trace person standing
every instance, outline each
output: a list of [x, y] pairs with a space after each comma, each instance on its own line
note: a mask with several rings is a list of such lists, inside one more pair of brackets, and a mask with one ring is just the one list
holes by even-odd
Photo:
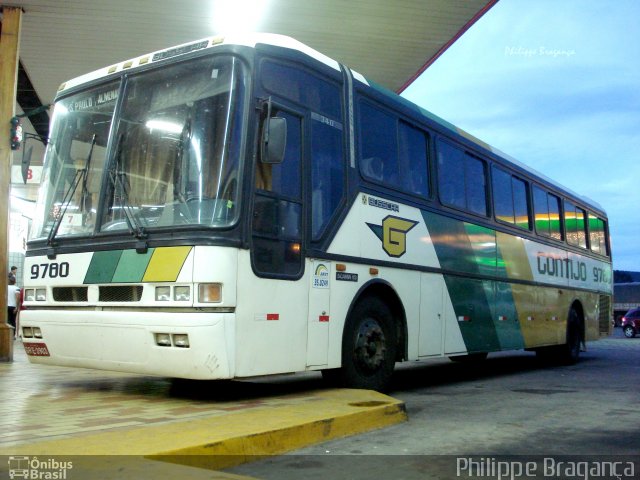
[[8, 296], [7, 300], [8, 310], [8, 322], [14, 329], [14, 339], [17, 335], [16, 328], [16, 316], [18, 312], [20, 294], [20, 290], [16, 283], [15, 276], [9, 274], [8, 283]]
[[12, 266], [10, 269], [9, 278], [13, 278], [17, 283], [17, 272], [18, 268], [16, 266]]

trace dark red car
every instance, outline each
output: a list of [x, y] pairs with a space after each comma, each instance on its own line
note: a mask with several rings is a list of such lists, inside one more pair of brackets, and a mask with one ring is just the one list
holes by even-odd
[[640, 333], [640, 308], [636, 308], [630, 310], [622, 317], [621, 324], [625, 337], [630, 338], [634, 338], [636, 334]]

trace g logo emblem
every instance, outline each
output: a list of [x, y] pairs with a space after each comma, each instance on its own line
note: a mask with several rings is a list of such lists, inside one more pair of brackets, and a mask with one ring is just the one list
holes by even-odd
[[418, 222], [394, 216], [388, 216], [383, 219], [381, 227], [380, 225], [367, 224], [370, 228], [382, 242], [382, 246], [385, 253], [391, 257], [399, 258], [406, 253], [406, 234], [419, 223]]

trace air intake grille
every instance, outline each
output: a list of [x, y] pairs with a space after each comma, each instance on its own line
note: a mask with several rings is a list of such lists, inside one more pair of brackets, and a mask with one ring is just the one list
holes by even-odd
[[85, 302], [88, 300], [87, 295], [88, 287], [55, 287], [52, 289], [53, 293], [53, 297], [54, 301], [61, 302]]
[[141, 300], [143, 290], [143, 286], [135, 285], [133, 286], [101, 286], [99, 290], [99, 302], [137, 302]]
[[599, 329], [600, 333], [610, 333], [612, 313], [611, 310], [611, 297], [608, 295], [599, 295]]

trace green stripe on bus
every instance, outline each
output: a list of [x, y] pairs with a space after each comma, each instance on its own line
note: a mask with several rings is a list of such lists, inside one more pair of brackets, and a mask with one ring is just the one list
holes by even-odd
[[492, 287], [491, 282], [449, 275], [444, 276], [445, 281], [466, 348], [470, 352], [480, 352], [495, 351], [500, 349], [500, 344], [494, 323], [492, 319], [488, 296], [492, 296]]
[[115, 250], [113, 251], [104, 251], [94, 252], [84, 280], [84, 284], [110, 283], [116, 270], [121, 256], [123, 252], [122, 250]]
[[513, 349], [521, 349], [525, 347], [518, 314], [513, 296], [512, 285], [505, 282], [492, 282], [495, 290], [495, 300], [492, 304], [492, 317], [500, 345], [502, 350]]
[[[519, 317], [515, 301], [511, 284], [506, 282], [494, 282], [495, 294], [495, 300], [493, 304], [494, 311], [492, 313], [499, 341], [502, 349], [521, 349], [525, 347], [523, 335], [520, 326]], [[506, 265], [500, 248], [496, 248], [496, 277], [508, 278]]]
[[492, 316], [491, 306], [494, 298], [492, 282], [467, 277], [495, 274], [496, 262], [495, 233], [490, 229], [468, 224], [462, 221], [423, 211], [423, 216], [441, 266], [445, 270], [458, 272], [465, 275], [445, 275], [444, 279], [462, 335], [466, 347], [469, 352], [490, 351], [500, 350], [500, 344]]
[[[423, 211], [422, 213], [441, 266], [445, 270], [453, 271], [473, 275], [479, 275], [481, 270], [476, 259], [476, 254], [473, 248], [466, 228], [464, 222], [437, 214], [430, 212]], [[491, 269], [482, 268], [483, 273], [488, 274], [494, 273]]]
[[146, 253], [142, 254], [138, 253], [134, 250], [126, 250], [123, 252], [116, 269], [112, 281], [115, 283], [126, 283], [141, 282], [142, 280], [154, 250], [154, 248], [150, 248]]

